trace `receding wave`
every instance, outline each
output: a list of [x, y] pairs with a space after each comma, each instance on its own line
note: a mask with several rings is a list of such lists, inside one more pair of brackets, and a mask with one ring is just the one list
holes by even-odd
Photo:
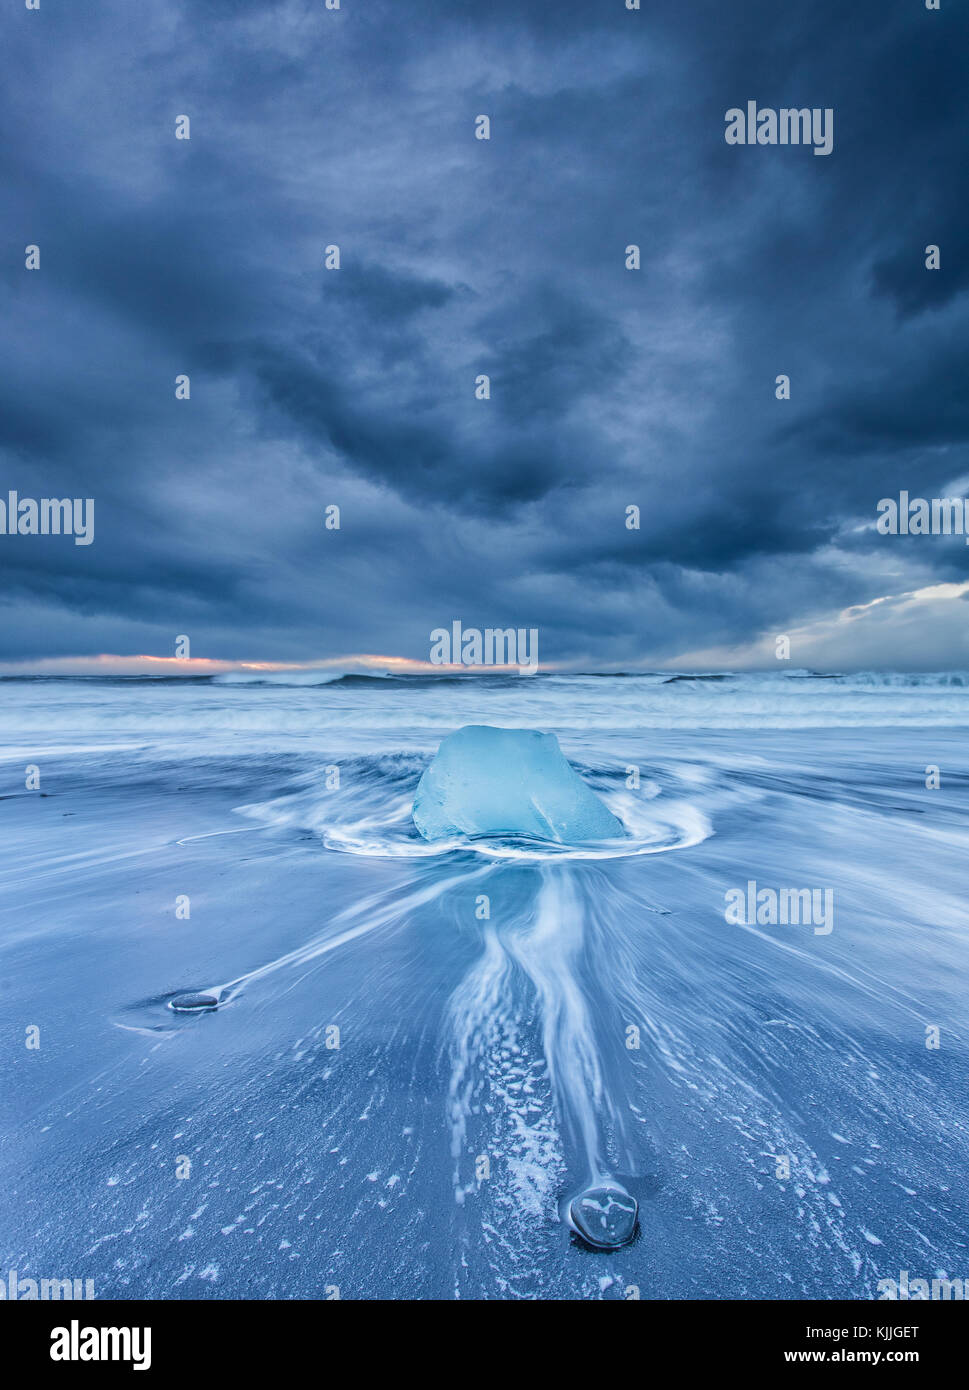
[[634, 793], [623, 785], [620, 769], [579, 769], [627, 830], [625, 838], [572, 845], [518, 835], [456, 836], [432, 843], [419, 836], [412, 818], [414, 795], [427, 759], [403, 753], [348, 758], [339, 768], [316, 767], [300, 776], [294, 789], [271, 799], [237, 806], [238, 814], [272, 827], [314, 834], [326, 849], [374, 858], [431, 859], [463, 851], [485, 859], [525, 861], [626, 858], [681, 849], [701, 843], [713, 832], [709, 817], [690, 794], [661, 797], [658, 784], [648, 782]]

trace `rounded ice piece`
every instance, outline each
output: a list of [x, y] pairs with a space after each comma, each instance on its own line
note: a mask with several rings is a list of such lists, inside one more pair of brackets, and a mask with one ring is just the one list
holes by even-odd
[[638, 1217], [638, 1202], [617, 1183], [605, 1183], [587, 1189], [570, 1203], [570, 1215], [573, 1226], [587, 1243], [599, 1249], [616, 1249], [628, 1243], [634, 1236]]
[[554, 734], [525, 729], [507, 729], [488, 726], [465, 726], [445, 738], [419, 782], [413, 809], [414, 824], [425, 839], [433, 841], [454, 836], [520, 835], [563, 844], [571, 844], [624, 837], [624, 827], [564, 758]]
[[171, 1009], [178, 1012], [190, 1012], [211, 1011], [218, 1007], [219, 1000], [216, 995], [204, 993], [186, 993], [175, 997], [168, 1002]]

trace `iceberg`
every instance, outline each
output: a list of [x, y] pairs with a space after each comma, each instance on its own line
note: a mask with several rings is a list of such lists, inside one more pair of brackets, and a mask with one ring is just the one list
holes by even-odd
[[432, 841], [459, 835], [476, 836], [520, 835], [543, 840], [570, 844], [625, 836], [624, 826], [582, 780], [563, 755], [555, 735], [536, 731], [471, 725], [463, 727], [445, 738], [419, 782], [413, 808], [413, 819], [422, 837]]

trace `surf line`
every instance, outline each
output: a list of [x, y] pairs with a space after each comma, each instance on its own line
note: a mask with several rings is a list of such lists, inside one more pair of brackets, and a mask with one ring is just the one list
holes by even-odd
[[[341, 946], [393, 923], [401, 925], [410, 910], [434, 900], [459, 883], [479, 878], [490, 871], [490, 865], [432, 883], [400, 900], [396, 896], [396, 888], [370, 898], [345, 910], [333, 919], [333, 925], [365, 915], [367, 919], [333, 936], [322, 935], [284, 955], [234, 979], [193, 994], [192, 998], [210, 1000], [209, 1009], [224, 1005], [236, 999], [246, 986], [289, 966], [304, 964], [324, 956]], [[178, 1011], [177, 998], [169, 1002], [169, 1007]]]
[[213, 837], [243, 833], [251, 833], [272, 828], [267, 825], [259, 825], [212, 832], [207, 832], [203, 834], [185, 837], [174, 842], [177, 846], [184, 846], [191, 843]]

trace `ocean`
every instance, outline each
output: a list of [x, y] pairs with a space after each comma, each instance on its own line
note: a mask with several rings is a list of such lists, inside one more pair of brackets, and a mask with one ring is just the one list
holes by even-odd
[[[969, 1023], [966, 1019], [969, 675], [776, 674], [456, 676], [263, 675], [179, 679], [41, 678], [0, 680], [0, 998], [4, 1047], [0, 1153], [0, 1276], [92, 1280], [97, 1298], [605, 1299], [876, 1298], [881, 1279], [969, 1277]], [[442, 738], [468, 723], [552, 731], [575, 769], [625, 825], [626, 838], [590, 846], [493, 838], [423, 841], [410, 818], [416, 786]], [[616, 1251], [590, 1250], [565, 1219], [571, 1199], [606, 1174], [639, 1201], [638, 1235]], [[215, 991], [221, 1007], [198, 1015], [173, 1012], [168, 1003], [184, 991]]]

